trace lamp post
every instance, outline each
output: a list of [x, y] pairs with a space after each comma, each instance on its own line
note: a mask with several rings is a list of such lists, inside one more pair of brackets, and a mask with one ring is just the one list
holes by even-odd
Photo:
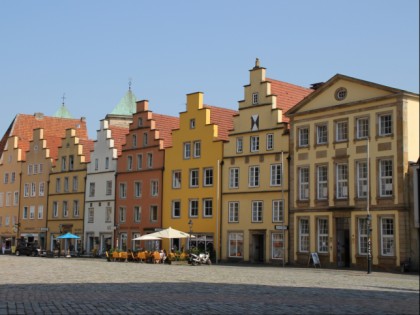
[[369, 137], [366, 138], [367, 142], [367, 168], [366, 166], [367, 172], [367, 198], [366, 196], [367, 202], [366, 206], [367, 214], [367, 232], [368, 236], [367, 247], [367, 274], [370, 274], [372, 270], [372, 254], [371, 233], [371, 220], [372, 220], [369, 207], [370, 201], [369, 197], [370, 191], [369, 187], [370, 183], [370, 170], [369, 166], [370, 162]]
[[189, 227], [189, 245], [188, 243], [189, 247], [188, 245], [189, 251], [190, 254], [191, 252], [191, 245], [192, 229], [193, 223], [191, 219], [190, 219], [188, 223]]

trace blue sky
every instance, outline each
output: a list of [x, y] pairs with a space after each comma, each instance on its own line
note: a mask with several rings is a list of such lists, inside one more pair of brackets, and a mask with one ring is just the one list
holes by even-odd
[[147, 99], [152, 112], [177, 116], [185, 110], [186, 94], [202, 91], [205, 104], [237, 109], [239, 100], [243, 100], [243, 86], [249, 83], [249, 69], [253, 68], [256, 56], [267, 70], [268, 77], [307, 87], [312, 83], [325, 81], [338, 73], [417, 93], [419, 92], [419, 0], [354, 0], [350, 1], [320, 0], [199, 1], [195, 0], [163, 1], [122, 0], [118, 1], [0, 1], [0, 103], [2, 110], [0, 117], [0, 133], [3, 134], [16, 114], [41, 112], [52, 116], [61, 105], [63, 93], [67, 107], [74, 117], [86, 117], [90, 136], [95, 139], [99, 123], [116, 105], [126, 92], [131, 77], [133, 91], [139, 100]]

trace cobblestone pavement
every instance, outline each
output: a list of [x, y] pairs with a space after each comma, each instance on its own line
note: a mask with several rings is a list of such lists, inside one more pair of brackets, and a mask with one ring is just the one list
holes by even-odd
[[21, 257], [0, 254], [0, 314], [262, 314], [419, 314], [419, 274], [374, 273], [368, 275], [363, 271], [284, 267], [215, 265], [209, 266], [169, 265], [115, 262], [108, 262], [103, 259]]

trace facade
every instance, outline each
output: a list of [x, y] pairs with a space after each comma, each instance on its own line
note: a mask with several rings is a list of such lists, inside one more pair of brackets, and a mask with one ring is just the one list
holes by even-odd
[[[73, 247], [76, 250], [82, 250], [84, 221], [85, 189], [85, 181], [90, 152], [93, 147], [93, 142], [87, 139], [81, 139], [77, 136], [76, 129], [67, 129], [58, 151], [56, 163], [50, 174], [48, 194], [49, 194], [48, 202], [47, 243], [47, 250], [68, 250]], [[76, 242], [73, 240], [60, 240], [56, 237], [68, 232], [76, 235], [81, 238]]]
[[307, 264], [309, 253], [317, 252], [322, 266], [367, 268], [369, 251], [373, 268], [396, 269], [411, 256], [409, 230], [410, 212], [407, 175], [410, 161], [417, 161], [419, 156], [419, 95], [338, 74], [286, 113], [291, 119], [290, 147], [291, 157], [291, 195], [290, 212], [291, 260], [298, 264]]
[[144, 234], [151, 233], [162, 226], [162, 213], [163, 175], [165, 147], [171, 144], [171, 131], [179, 125], [178, 118], [165, 115], [154, 114], [148, 108], [148, 101], [144, 100], [137, 102], [137, 110], [133, 117], [133, 121], [130, 125], [125, 143], [122, 148], [122, 153], [118, 160], [117, 190], [116, 203], [116, 247], [125, 250], [130, 249], [137, 250], [152, 245], [150, 244], [142, 244], [138, 241], [132, 241], [132, 239]]
[[[34, 115], [18, 114], [14, 119], [0, 141], [0, 171], [2, 178], [0, 182], [0, 241], [5, 243], [7, 250], [11, 252], [16, 244], [16, 240], [22, 237], [31, 242], [40, 241], [43, 237], [46, 227], [45, 225], [41, 227], [43, 219], [23, 220], [23, 206], [29, 206], [28, 217], [32, 214], [38, 217], [38, 212], [43, 204], [43, 196], [39, 196], [40, 179], [50, 171], [47, 165], [38, 166], [39, 155], [46, 154], [45, 148], [38, 147], [42, 153], [37, 154], [32, 152], [36, 143], [31, 143], [35, 134], [34, 130], [40, 128], [44, 130], [38, 135], [46, 140], [50, 156], [56, 155], [60, 137], [64, 136], [66, 128], [76, 128], [82, 137], [87, 137], [86, 123], [84, 119], [73, 119], [45, 116], [41, 113], [35, 113]], [[30, 192], [29, 198], [24, 196], [25, 183], [29, 184], [34, 191]], [[29, 159], [33, 159], [33, 163], [28, 161], [25, 165], [25, 170], [22, 169], [22, 164], [26, 159], [26, 154], [29, 154]], [[32, 180], [27, 177], [29, 170], [31, 172]], [[46, 207], [42, 207], [42, 214], [46, 213]], [[38, 173], [42, 166], [43, 175]], [[34, 175], [33, 170], [39, 174]], [[43, 142], [40, 137], [39, 141]]]
[[174, 130], [172, 134], [172, 147], [167, 148], [165, 153], [164, 190], [163, 200], [162, 227], [166, 228], [171, 227], [183, 231], [190, 231], [195, 237], [190, 244], [184, 244], [178, 239], [172, 240], [170, 247], [174, 249], [187, 249], [191, 246], [210, 251], [215, 250], [216, 256], [220, 258], [220, 220], [221, 216], [220, 205], [221, 184], [220, 171], [220, 164], [223, 159], [223, 145], [227, 138], [228, 132], [232, 127], [232, 118], [236, 111], [211, 106], [203, 105], [203, 93], [198, 92], [187, 95], [187, 106], [186, 111], [180, 114], [180, 125], [178, 130]]
[[115, 210], [115, 192], [117, 164], [117, 159], [121, 152], [122, 145], [128, 132], [128, 127], [110, 126], [108, 120], [102, 120], [100, 123], [100, 128], [97, 132], [97, 138], [94, 144], [94, 149], [91, 153], [90, 157], [90, 161], [87, 165], [85, 200], [84, 227], [84, 236], [85, 242], [84, 247], [88, 253], [95, 253], [100, 255], [113, 247], [115, 224], [114, 220]]
[[313, 91], [311, 90], [280, 81], [265, 78], [266, 68], [260, 67], [258, 59], [254, 68], [250, 70], [250, 83], [244, 87], [244, 100], [239, 102], [239, 114], [235, 115], [233, 119], [234, 125], [229, 134], [229, 141], [224, 144], [222, 199], [222, 250], [221, 257], [223, 261], [261, 263], [283, 263], [289, 260], [287, 253], [289, 219], [288, 214], [289, 176], [288, 166], [289, 148], [289, 136], [288, 119], [284, 116], [285, 112]]

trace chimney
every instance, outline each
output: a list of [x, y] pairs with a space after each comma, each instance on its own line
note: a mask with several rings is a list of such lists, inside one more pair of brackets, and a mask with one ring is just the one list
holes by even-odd
[[324, 85], [324, 82], [317, 82], [319, 83], [315, 83], [311, 84], [311, 87], [310, 88], [314, 90], [316, 90], [320, 88], [320, 87]]
[[44, 114], [40, 112], [35, 112], [37, 113], [34, 113], [35, 118], [39, 120], [43, 119], [44, 115]]

